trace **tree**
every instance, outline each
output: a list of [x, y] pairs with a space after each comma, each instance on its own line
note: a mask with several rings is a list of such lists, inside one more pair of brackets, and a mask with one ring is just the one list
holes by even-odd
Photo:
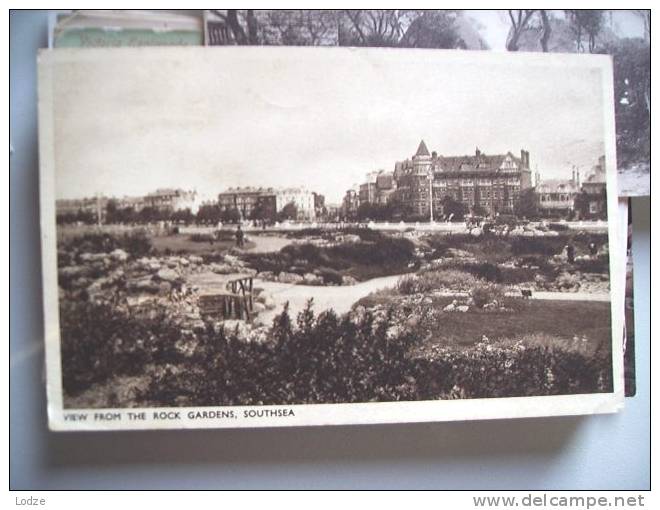
[[476, 216], [488, 216], [488, 211], [481, 205], [482, 204], [476, 203], [472, 209], [472, 213]]
[[147, 223], [160, 220], [161, 218], [160, 212], [156, 208], [148, 206], [140, 210], [138, 214], [138, 220], [144, 223]]
[[519, 48], [518, 43], [522, 34], [528, 27], [529, 22], [530, 22], [535, 11], [536, 10], [508, 10], [508, 14], [511, 24], [510, 30], [507, 38], [506, 47], [507, 51], [518, 51]]
[[197, 222], [203, 224], [216, 224], [220, 221], [221, 217], [221, 212], [219, 206], [216, 204], [207, 204], [200, 206], [196, 216]]
[[519, 218], [536, 219], [539, 215], [538, 201], [536, 192], [534, 188], [529, 188], [524, 190], [520, 194], [519, 199], [514, 208], [514, 214]]
[[189, 207], [185, 209], [177, 210], [172, 213], [170, 219], [175, 222], [180, 222], [186, 224], [186, 225], [190, 223], [194, 220], [194, 216], [191, 211]]
[[593, 53], [596, 48], [596, 38], [602, 28], [605, 16], [605, 10], [566, 10], [565, 12], [568, 20], [570, 29], [575, 38], [576, 48], [576, 52], [584, 52], [585, 48], [583, 42], [583, 37], [586, 36], [588, 43], [588, 52]]
[[227, 11], [217, 10], [212, 10], [211, 13], [221, 20], [231, 32], [233, 43], [239, 45], [256, 45], [260, 43], [258, 33], [258, 25], [254, 10], [247, 10], [244, 12], [232, 9], [225, 10]]
[[338, 24], [339, 12], [331, 10], [316, 10], [302, 9], [300, 10], [269, 10], [264, 12], [263, 34], [264, 44], [277, 44], [295, 46], [310, 46], [339, 45], [339, 29]]
[[403, 34], [403, 28], [404, 18], [410, 14], [410, 11], [396, 10], [379, 10], [372, 9], [368, 10], [345, 10], [341, 14], [349, 20], [352, 35], [351, 42], [355, 45], [373, 47], [387, 47], [397, 46], [400, 38]]
[[441, 200], [444, 215], [447, 219], [451, 216], [452, 221], [463, 221], [466, 213], [466, 208], [464, 204], [456, 200], [450, 196], [446, 196]]
[[233, 208], [229, 209], [226, 209], [220, 212], [220, 221], [227, 223], [237, 223], [241, 220], [242, 216], [240, 212], [237, 208]]
[[604, 51], [612, 55], [613, 59], [616, 129], [617, 153], [617, 162], [621, 168], [640, 163], [648, 164], [650, 160], [650, 84], [651, 77], [650, 58], [650, 46], [641, 39], [622, 39], [609, 45]]
[[518, 51], [520, 48], [519, 43], [523, 34], [531, 30], [540, 31], [541, 35], [539, 41], [542, 51], [547, 53], [548, 49], [548, 44], [552, 31], [551, 19], [547, 10], [539, 10], [528, 9], [524, 10], [508, 10], [508, 15], [511, 25], [506, 44], [507, 51]]
[[439, 10], [427, 11], [412, 21], [408, 29], [401, 40], [400, 45], [405, 47], [426, 48], [442, 48], [449, 49], [467, 46], [459, 34], [457, 23], [457, 18], [461, 15], [457, 11]]
[[114, 199], [109, 199], [106, 205], [106, 223], [116, 223], [121, 221], [118, 214], [119, 211], [117, 201]]
[[277, 219], [280, 221], [292, 220], [296, 220], [298, 216], [298, 208], [294, 202], [289, 202], [281, 209], [277, 215]]

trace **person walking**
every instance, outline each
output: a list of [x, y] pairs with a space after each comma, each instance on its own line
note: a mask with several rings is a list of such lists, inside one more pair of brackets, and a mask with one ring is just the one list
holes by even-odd
[[241, 227], [240, 223], [237, 227], [236, 234], [235, 233], [236, 239], [236, 246], [240, 248], [244, 247], [244, 233], [241, 228]]

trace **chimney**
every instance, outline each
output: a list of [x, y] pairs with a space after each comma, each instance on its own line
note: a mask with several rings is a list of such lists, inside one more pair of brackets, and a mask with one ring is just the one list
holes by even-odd
[[478, 147], [476, 147], [475, 152], [475, 156], [478, 157], [481, 155], [481, 152]]
[[437, 153], [436, 151], [432, 151], [432, 159], [435, 159], [433, 160], [437, 159]]
[[525, 149], [521, 149], [521, 161], [522, 165], [524, 168], [529, 169], [529, 152], [524, 150]]
[[575, 166], [573, 166], [572, 171], [572, 181], [574, 185], [576, 182], [576, 173]]
[[578, 168], [576, 173], [577, 175], [577, 180], [576, 185], [579, 191], [580, 185], [580, 173]]

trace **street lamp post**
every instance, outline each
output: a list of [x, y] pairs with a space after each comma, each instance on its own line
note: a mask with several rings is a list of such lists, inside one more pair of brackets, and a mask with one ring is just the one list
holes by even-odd
[[433, 173], [431, 170], [429, 173], [429, 195], [430, 219], [430, 223], [434, 223], [433, 212]]

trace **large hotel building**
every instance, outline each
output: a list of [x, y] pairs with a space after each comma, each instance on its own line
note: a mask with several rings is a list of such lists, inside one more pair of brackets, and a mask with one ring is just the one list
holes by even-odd
[[519, 158], [509, 151], [505, 154], [487, 155], [477, 149], [473, 155], [455, 156], [442, 156], [429, 151], [423, 139], [413, 157], [396, 163], [393, 172], [382, 172], [360, 187], [360, 203], [385, 203], [393, 198], [410, 207], [414, 215], [429, 216], [431, 201], [433, 201], [433, 214], [442, 214], [444, 197], [449, 197], [464, 204], [469, 211], [473, 211], [477, 205], [489, 213], [512, 212], [522, 191], [533, 186], [528, 152], [521, 149]]

